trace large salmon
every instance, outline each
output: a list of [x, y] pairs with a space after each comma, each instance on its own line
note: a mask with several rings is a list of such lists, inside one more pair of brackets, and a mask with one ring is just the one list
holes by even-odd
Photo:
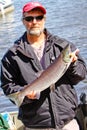
[[70, 47], [70, 45], [67, 45], [60, 54], [58, 58], [54, 61], [54, 63], [50, 65], [47, 69], [42, 72], [40, 76], [31, 83], [32, 84], [26, 85], [26, 86], [22, 91], [18, 92], [8, 95], [9, 98], [14, 101], [17, 106], [20, 106], [22, 103], [25, 96], [29, 94], [29, 92], [34, 90], [34, 91], [38, 92], [37, 93], [42, 91], [46, 89], [51, 86], [51, 85], [55, 83], [61, 78], [68, 68], [72, 61], [72, 57], [70, 57], [69, 53], [71, 52]]

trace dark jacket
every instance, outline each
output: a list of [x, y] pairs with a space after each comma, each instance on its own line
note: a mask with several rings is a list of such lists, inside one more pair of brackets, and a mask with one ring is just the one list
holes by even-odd
[[[18, 118], [25, 124], [25, 126], [32, 128], [47, 128], [54, 127], [58, 126], [59, 128], [63, 127], [65, 123], [69, 120], [73, 119], [75, 116], [76, 109], [78, 105], [76, 92], [73, 86], [85, 78], [86, 72], [86, 67], [84, 62], [80, 55], [78, 55], [78, 60], [74, 63], [72, 63], [67, 71], [59, 81], [55, 83], [55, 89], [53, 90], [47, 89], [42, 92], [41, 91], [40, 99], [31, 100], [26, 97], [25, 98], [22, 104], [19, 109], [19, 114]], [[24, 88], [24, 85], [29, 84], [38, 77], [38, 72], [46, 68], [58, 57], [60, 53], [63, 49], [68, 43], [71, 45], [71, 50], [73, 51], [76, 49], [75, 46], [67, 41], [56, 36], [51, 35], [50, 33], [45, 30], [47, 37], [46, 43], [44, 51], [44, 58], [43, 56], [44, 62], [44, 63], [43, 67], [37, 58], [32, 48], [28, 42], [26, 36], [26, 31], [24, 34], [20, 39], [16, 41], [14, 45], [8, 51], [5, 55], [2, 60], [1, 79], [1, 86], [3, 89], [5, 94], [8, 95], [15, 92], [20, 91]], [[50, 76], [49, 79], [50, 81]]]

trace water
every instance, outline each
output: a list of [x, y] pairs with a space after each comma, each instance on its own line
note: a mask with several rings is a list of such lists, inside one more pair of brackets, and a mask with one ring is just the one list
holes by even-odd
[[[67, 0], [57, 0], [56, 4], [55, 1], [51, 0], [49, 1], [45, 1], [37, 0], [40, 2], [46, 7], [47, 11], [46, 27], [48, 28], [50, 32], [60, 36], [61, 37], [65, 38], [70, 41], [74, 43], [80, 50], [80, 52], [84, 59], [87, 64], [87, 0], [71, 0], [73, 1]], [[15, 10], [4, 17], [0, 17], [0, 61], [1, 59], [8, 48], [13, 45], [14, 41], [20, 37], [23, 33], [25, 30], [25, 29], [22, 23], [21, 18], [22, 15], [21, 14], [22, 10], [21, 10], [23, 6], [29, 0], [21, 0], [19, 1], [17, 0], [12, 1], [14, 2]], [[17, 110], [17, 107], [14, 105], [6, 98], [1, 89], [0, 94], [1, 92], [0, 101], [0, 112], [6, 111], [10, 111]], [[85, 81], [80, 83], [76, 86], [76, 90], [79, 98], [81, 92], [86, 92], [87, 94], [87, 79], [85, 79]]]

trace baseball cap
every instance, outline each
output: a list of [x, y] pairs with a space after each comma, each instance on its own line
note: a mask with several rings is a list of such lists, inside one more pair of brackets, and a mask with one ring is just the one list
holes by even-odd
[[25, 4], [22, 11], [24, 13], [30, 11], [35, 8], [39, 8], [45, 15], [46, 13], [46, 9], [38, 2], [29, 2]]

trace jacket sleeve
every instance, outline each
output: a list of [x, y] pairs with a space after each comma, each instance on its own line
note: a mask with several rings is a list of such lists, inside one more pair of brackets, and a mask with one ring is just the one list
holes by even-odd
[[16, 62], [12, 59], [13, 56], [11, 52], [7, 52], [9, 53], [5, 56], [3, 58], [1, 61], [1, 87], [6, 95], [8, 95], [15, 92], [19, 91], [23, 88], [19, 85], [18, 86], [18, 81], [19, 83], [18, 78], [19, 73], [17, 72], [19, 72], [17, 66]]
[[[3, 58], [1, 61], [1, 88], [2, 88], [5, 95], [7, 96], [13, 93], [15, 93], [19, 91], [23, 90], [25, 85], [21, 84], [20, 83], [19, 77], [20, 73], [20, 72], [18, 68], [17, 64], [14, 59], [13, 56], [14, 58], [14, 54], [11, 54], [13, 53], [9, 51]], [[23, 102], [23, 104], [26, 104], [26, 102], [31, 103], [31, 100], [26, 97], [25, 98]], [[11, 100], [14, 104], [16, 102], [14, 102]]]
[[[72, 63], [71, 64], [69, 68], [66, 73], [66, 75], [69, 81], [72, 85], [75, 85], [81, 81], [85, 79], [87, 72], [86, 65], [83, 59], [79, 53], [77, 56], [78, 58], [76, 62]], [[72, 43], [71, 47], [72, 53], [75, 49], [75, 47]]]

